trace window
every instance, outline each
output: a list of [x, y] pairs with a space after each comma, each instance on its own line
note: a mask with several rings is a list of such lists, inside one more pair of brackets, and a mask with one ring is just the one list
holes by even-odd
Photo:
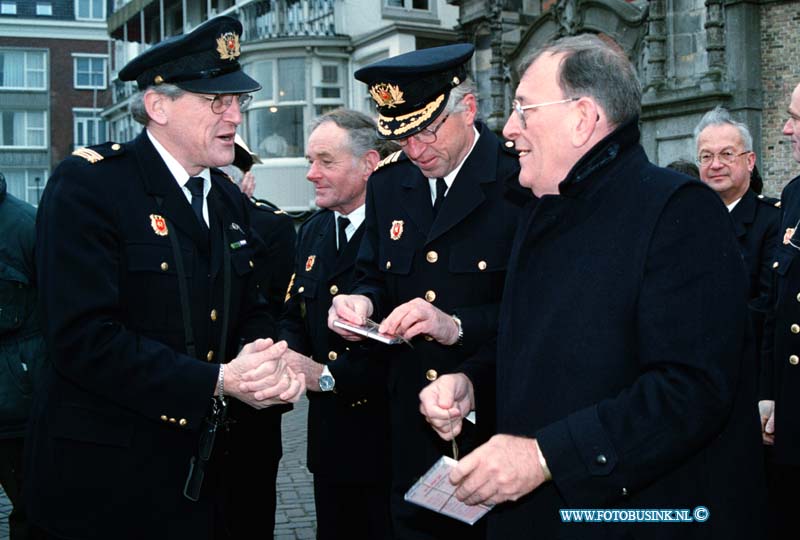
[[46, 169], [22, 169], [6, 168], [3, 172], [6, 179], [8, 192], [18, 198], [36, 206], [40, 199], [48, 178], [48, 173]]
[[45, 111], [7, 111], [0, 112], [0, 147], [15, 147], [46, 148]]
[[315, 98], [324, 99], [328, 98], [337, 99], [341, 99], [342, 91], [339, 74], [340, 65], [330, 65], [324, 64], [320, 66], [321, 70], [321, 75], [317, 84], [315, 84], [314, 91]]
[[81, 20], [104, 20], [106, 16], [105, 11], [105, 0], [75, 0], [75, 18]]
[[107, 58], [104, 56], [74, 55], [74, 87], [77, 89], [106, 89], [106, 74]]
[[26, 51], [18, 49], [0, 49], [0, 90], [12, 89], [46, 90], [45, 51]]
[[431, 0], [383, 0], [383, 4], [382, 15], [386, 18], [392, 19], [405, 18], [410, 18], [418, 20], [426, 20], [430, 21], [435, 20], [437, 15], [435, 2]]
[[36, 7], [36, 16], [52, 16], [52, 4], [48, 2], [47, 3], [41, 2], [37, 2]]
[[73, 143], [75, 148], [94, 145], [108, 141], [106, 122], [100, 115], [102, 109], [73, 109], [74, 130]]
[[5, 0], [0, 3], [0, 14], [5, 15], [17, 15], [17, 7], [15, 2]]
[[404, 9], [429, 10], [429, 0], [386, 0], [386, 6]]

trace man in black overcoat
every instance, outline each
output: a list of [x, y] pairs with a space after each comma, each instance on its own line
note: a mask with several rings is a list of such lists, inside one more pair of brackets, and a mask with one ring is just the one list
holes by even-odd
[[256, 408], [296, 400], [304, 389], [303, 380], [279, 359], [286, 346], [259, 338], [270, 317], [256, 296], [253, 267], [264, 263], [250, 234], [244, 197], [217, 168], [233, 161], [235, 131], [242, 119], [241, 108], [260, 85], [240, 71], [239, 63], [241, 23], [226, 16], [206, 22], [189, 34], [161, 42], [130, 62], [120, 73], [121, 80], [136, 80], [141, 91], [134, 99], [131, 112], [146, 128], [133, 142], [78, 149], [55, 169], [44, 193], [37, 218], [37, 264], [44, 335], [53, 367], [35, 401], [29, 430], [26, 497], [31, 519], [53, 539], [227, 539], [224, 500], [227, 479], [219, 470], [219, 457], [227, 452], [225, 430], [226, 401], [236, 399]]
[[[404, 501], [403, 495], [440, 456], [452, 454], [451, 446], [435, 437], [418, 413], [418, 393], [429, 382], [444, 374], [460, 370], [460, 365], [484, 343], [495, 338], [499, 303], [511, 241], [522, 202], [529, 197], [517, 184], [517, 156], [477, 119], [475, 88], [466, 73], [466, 65], [473, 53], [472, 45], [459, 44], [411, 52], [373, 64], [355, 72], [358, 79], [366, 83], [378, 107], [378, 136], [399, 142], [403, 150], [388, 157], [370, 179], [367, 190], [366, 227], [358, 258], [354, 294], [335, 296], [328, 325], [337, 318], [360, 324], [369, 317], [380, 323], [380, 332], [401, 336], [412, 343], [381, 347], [371, 358], [387, 365], [391, 418], [392, 468], [392, 515], [394, 535], [399, 539], [483, 538], [483, 523], [472, 527]], [[476, 425], [457, 440], [463, 453], [492, 433], [493, 398], [489, 393], [479, 403]], [[339, 328], [331, 327], [346, 338], [354, 337]]]
[[[497, 504], [487, 515], [489, 539], [675, 539], [752, 539], [763, 534], [764, 484], [758, 419], [753, 403], [756, 393], [756, 367], [744, 351], [748, 343], [747, 280], [735, 236], [721, 199], [704, 184], [650, 163], [639, 143], [640, 90], [634, 69], [620, 47], [595, 35], [565, 37], [542, 48], [524, 65], [512, 112], [503, 131], [520, 153], [520, 182], [537, 196], [525, 209], [512, 249], [499, 320], [497, 347], [466, 362], [461, 373], [441, 377], [421, 393], [421, 409], [438, 434], [448, 439], [457, 434], [483, 388], [496, 382], [498, 434], [458, 462], [449, 475], [459, 499], [471, 504]], [[674, 509], [656, 519], [679, 519], [685, 523], [636, 522], [654, 519], [653, 510]]]
[[374, 121], [360, 112], [338, 108], [315, 119], [305, 150], [310, 165], [306, 177], [315, 186], [315, 204], [322, 209], [303, 224], [299, 232], [295, 270], [286, 301], [286, 309], [280, 321], [280, 335], [297, 354], [287, 356], [293, 370], [305, 373], [309, 398], [307, 457], [308, 468], [314, 475], [314, 484], [318, 540], [378, 540], [391, 537], [389, 519], [389, 417], [384, 381], [385, 367], [380, 357], [371, 358], [361, 345], [349, 343], [327, 328], [327, 317], [333, 298], [350, 290], [359, 246], [364, 233], [365, 199], [367, 181], [380, 158], [381, 141], [377, 139]]

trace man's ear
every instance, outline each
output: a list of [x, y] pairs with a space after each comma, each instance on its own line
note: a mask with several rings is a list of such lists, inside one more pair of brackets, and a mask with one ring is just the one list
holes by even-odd
[[575, 103], [575, 108], [577, 115], [574, 121], [572, 135], [572, 144], [577, 148], [584, 147], [592, 138], [596, 131], [597, 126], [601, 121], [601, 111], [593, 99], [586, 97], [582, 97]]
[[463, 103], [466, 105], [466, 109], [463, 114], [465, 123], [469, 124], [471, 126], [474, 122], [477, 115], [477, 102], [474, 94], [466, 94], [463, 99]]
[[747, 164], [749, 172], [752, 173], [756, 163], [756, 157], [755, 153], [751, 151], [747, 156]]
[[171, 101], [169, 97], [151, 90], [146, 90], [144, 96], [144, 103], [149, 119], [159, 125], [163, 125], [166, 124], [169, 116], [169, 109], [167, 101]]
[[380, 160], [380, 155], [376, 150], [372, 149], [368, 150], [362, 158], [362, 163], [364, 167], [363, 171], [365, 183], [377, 165]]

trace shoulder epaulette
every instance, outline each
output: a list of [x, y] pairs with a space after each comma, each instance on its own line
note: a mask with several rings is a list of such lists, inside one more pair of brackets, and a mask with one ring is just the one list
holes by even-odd
[[123, 147], [119, 143], [109, 142], [104, 144], [88, 147], [81, 147], [73, 151], [71, 155], [82, 158], [90, 163], [94, 164], [106, 158], [115, 157], [123, 154]]
[[287, 215], [287, 213], [283, 210], [273, 203], [269, 201], [264, 199], [259, 199], [254, 197], [250, 200], [252, 200], [253, 204], [261, 210], [267, 211], [271, 211], [274, 215]]
[[400, 158], [403, 153], [402, 149], [395, 152], [389, 155], [385, 158], [378, 162], [374, 169], [376, 171], [381, 168], [387, 165], [397, 162]]
[[766, 196], [762, 194], [758, 194], [756, 198], [759, 201], [770, 206], [777, 208], [781, 208], [781, 203], [780, 199], [775, 198]]

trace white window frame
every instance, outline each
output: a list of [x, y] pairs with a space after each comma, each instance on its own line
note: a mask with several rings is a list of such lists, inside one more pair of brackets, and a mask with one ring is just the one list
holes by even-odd
[[[86, 90], [91, 90], [95, 89], [99, 90], [103, 90], [107, 89], [108, 83], [108, 55], [100, 54], [73, 53], [73, 85], [75, 89]], [[85, 59], [103, 59], [103, 82], [102, 86], [95, 86], [91, 84], [87, 85], [82, 85], [78, 83], [78, 61]], [[90, 70], [90, 79], [93, 72]]]
[[[101, 115], [103, 108], [94, 109], [90, 108], [73, 108], [73, 146], [76, 148], [90, 145], [89, 141], [83, 142], [78, 142], [78, 128], [79, 124], [85, 124], [84, 133], [86, 133], [90, 124], [94, 124], [95, 140], [94, 144], [100, 144], [108, 140], [108, 122]], [[99, 122], [105, 122], [105, 133], [98, 133]]]
[[438, 20], [438, 0], [428, 0], [428, 9], [419, 9], [413, 7], [413, 0], [403, 0], [403, 7], [388, 5], [388, 0], [381, 0], [382, 16], [389, 19], [396, 19], [400, 18], [431, 21]]
[[17, 15], [17, 3], [14, 1], [2, 0], [4, 1], [0, 1], [0, 15]]
[[[74, 4], [75, 18], [77, 20], [89, 20], [94, 21], [105, 20], [107, 16], [106, 11], [106, 0], [75, 0]], [[91, 16], [92, 6], [95, 2], [99, 2], [102, 7], [102, 14], [100, 18], [94, 17]], [[89, 3], [89, 8], [90, 13], [89, 17], [81, 17], [79, 13], [79, 9], [81, 2]]]
[[[21, 145], [0, 145], [0, 149], [12, 149], [16, 150], [33, 149], [47, 149], [49, 142], [48, 138], [49, 134], [48, 123], [48, 118], [47, 111], [41, 110], [25, 110], [9, 109], [4, 111], [0, 111], [0, 113], [7, 112], [21, 113], [25, 115], [25, 126], [24, 128], [26, 143], [28, 142], [28, 135], [31, 130], [42, 131], [43, 135], [43, 142], [41, 146], [34, 146], [29, 144]], [[41, 128], [35, 127], [29, 127], [29, 123], [28, 119], [30, 114], [41, 114], [43, 119]]]
[[36, 16], [53, 16], [52, 6], [52, 2], [36, 2]]
[[[47, 50], [13, 48], [5, 47], [0, 47], [0, 52], [18, 52], [23, 54], [25, 66], [24, 71], [24, 86], [0, 86], [0, 93], [3, 91], [16, 91], [20, 90], [33, 91], [46, 91], [48, 87], [48, 61]], [[43, 67], [41, 70], [35, 70], [28, 67], [27, 57], [34, 54], [42, 55], [43, 61], [42, 63]], [[42, 72], [42, 87], [28, 86], [28, 82], [29, 74], [33, 72]]]
[[[39, 199], [31, 194], [39, 195], [40, 198], [49, 177], [49, 170], [45, 167], [40, 168], [34, 167], [10, 167], [5, 170], [6, 180], [10, 182], [12, 173], [19, 173], [21, 170], [24, 174], [24, 187], [23, 185], [24, 195], [23, 200], [34, 206], [38, 206]], [[41, 185], [37, 186], [33, 181], [31, 173], [34, 173], [33, 177], [35, 177], [35, 173], [41, 173]]]

